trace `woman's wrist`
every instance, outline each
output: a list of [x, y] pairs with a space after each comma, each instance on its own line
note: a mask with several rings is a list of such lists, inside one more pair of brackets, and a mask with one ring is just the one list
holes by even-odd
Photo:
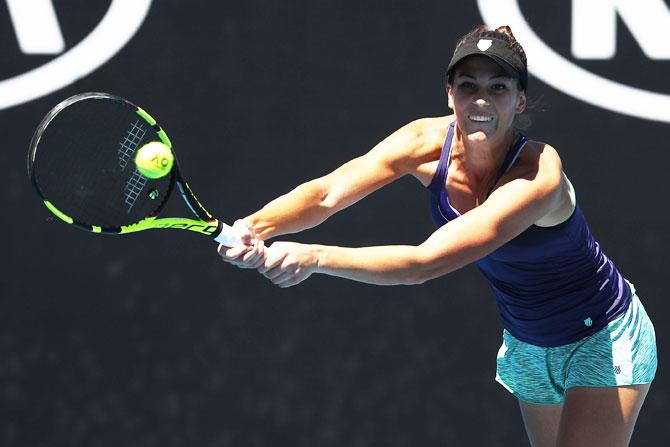
[[315, 273], [325, 273], [324, 268], [325, 264], [325, 260], [326, 248], [324, 245], [315, 244], [311, 244], [310, 247], [312, 253], [313, 259], [313, 267]]

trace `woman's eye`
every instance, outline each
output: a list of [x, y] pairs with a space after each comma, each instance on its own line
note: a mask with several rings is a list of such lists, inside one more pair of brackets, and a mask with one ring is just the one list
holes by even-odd
[[498, 91], [502, 91], [506, 89], [507, 88], [505, 84], [494, 84], [492, 87], [492, 89]]

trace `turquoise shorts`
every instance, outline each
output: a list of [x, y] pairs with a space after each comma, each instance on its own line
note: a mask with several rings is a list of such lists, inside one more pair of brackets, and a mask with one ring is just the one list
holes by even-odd
[[609, 387], [651, 383], [655, 376], [657, 365], [657, 354], [654, 328], [642, 304], [631, 285], [633, 294], [630, 305], [624, 314], [611, 322], [599, 332], [573, 343], [557, 347], [540, 347], [518, 340], [505, 330], [503, 332], [503, 342], [498, 353], [496, 380], [515, 396], [523, 401], [539, 404], [563, 404], [566, 390], [573, 387]]

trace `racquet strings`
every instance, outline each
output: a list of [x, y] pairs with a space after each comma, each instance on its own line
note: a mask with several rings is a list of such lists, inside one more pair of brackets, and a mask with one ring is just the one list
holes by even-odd
[[134, 223], [158, 213], [168, 196], [173, 183], [174, 173], [160, 179], [148, 179], [137, 172], [134, 162], [136, 150], [151, 141], [159, 141], [154, 128], [137, 114], [131, 106], [121, 101], [108, 98], [89, 98], [72, 103], [58, 112], [34, 140], [38, 142], [33, 155], [33, 179], [42, 196], [62, 212], [81, 224], [106, 228], [116, 228]]

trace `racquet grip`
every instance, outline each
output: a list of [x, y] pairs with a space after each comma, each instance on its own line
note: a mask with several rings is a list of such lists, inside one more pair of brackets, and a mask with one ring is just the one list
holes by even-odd
[[220, 222], [222, 226], [222, 231], [213, 239], [218, 243], [225, 246], [230, 247], [243, 244], [242, 240], [236, 232], [232, 228], [232, 227], [222, 222]]

